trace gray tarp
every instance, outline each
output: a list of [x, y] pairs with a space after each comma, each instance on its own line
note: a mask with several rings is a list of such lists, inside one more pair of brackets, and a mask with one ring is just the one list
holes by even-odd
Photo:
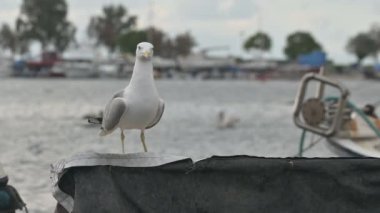
[[[69, 211], [85, 213], [110, 212], [114, 213], [149, 212], [240, 212], [324, 212], [344, 213], [359, 212], [380, 212], [380, 159], [345, 159], [263, 158], [243, 156], [221, 157], [214, 157], [194, 163], [189, 159], [179, 158], [174, 162], [166, 162], [177, 157], [161, 157], [150, 153], [131, 155], [94, 155], [91, 162], [82, 156], [82, 160], [60, 162], [55, 168], [53, 172], [55, 188], [55, 196], [58, 201], [56, 212], [62, 213]], [[117, 156], [119, 161], [115, 162], [104, 160], [109, 157], [113, 159]], [[102, 159], [100, 166], [90, 165], [96, 163], [96, 158]], [[145, 167], [138, 167], [140, 163]]]

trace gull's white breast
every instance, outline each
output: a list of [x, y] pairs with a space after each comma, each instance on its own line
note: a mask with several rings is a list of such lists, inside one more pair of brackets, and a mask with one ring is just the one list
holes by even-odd
[[123, 115], [119, 123], [119, 127], [123, 129], [143, 129], [151, 123], [155, 117], [159, 106], [159, 97], [156, 91], [152, 88], [148, 88], [144, 91], [139, 92], [131, 91], [134, 89], [128, 87], [125, 92], [124, 95], [126, 102], [127, 106], [127, 110]]

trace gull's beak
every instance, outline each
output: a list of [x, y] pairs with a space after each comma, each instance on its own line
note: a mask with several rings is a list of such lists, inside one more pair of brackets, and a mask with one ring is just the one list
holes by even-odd
[[144, 53], [143, 51], [143, 56], [146, 58], [150, 57], [151, 55], [152, 57], [152, 52], [150, 51], [145, 51]]

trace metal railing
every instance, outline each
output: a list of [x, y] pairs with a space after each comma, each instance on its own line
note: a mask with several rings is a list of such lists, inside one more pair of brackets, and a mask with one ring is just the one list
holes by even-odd
[[[339, 129], [346, 104], [349, 94], [348, 89], [338, 82], [327, 78], [321, 75], [313, 73], [311, 73], [304, 76], [301, 81], [301, 85], [296, 98], [295, 104], [295, 108], [293, 116], [294, 123], [299, 127], [305, 130], [327, 137], [334, 135]], [[336, 115], [333, 121], [329, 127], [321, 126], [313, 126], [309, 124], [302, 118], [301, 113], [306, 96], [307, 85], [312, 81], [317, 81], [320, 85], [317, 91], [317, 96], [316, 98], [323, 102], [324, 90], [324, 86], [328, 85], [335, 88], [339, 90], [341, 94], [338, 100]]]

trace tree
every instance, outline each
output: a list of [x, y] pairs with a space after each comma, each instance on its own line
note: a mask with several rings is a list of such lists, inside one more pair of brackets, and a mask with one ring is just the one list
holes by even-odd
[[18, 28], [23, 29], [23, 34], [29, 41], [34, 39], [40, 42], [43, 50], [45, 51], [48, 46], [53, 46], [56, 50], [61, 52], [65, 50], [71, 42], [75, 40], [75, 35], [76, 29], [72, 23], [67, 20], [68, 7], [65, 0], [23, 0], [20, 15], [17, 20]]
[[146, 32], [148, 37], [148, 41], [152, 43], [154, 47], [154, 49], [155, 55], [160, 56], [166, 55], [168, 50], [166, 46], [165, 48], [165, 44], [167, 44], [167, 40], [170, 39], [166, 33], [159, 29], [153, 28], [155, 27], [151, 27], [147, 29], [146, 28]]
[[271, 39], [268, 34], [267, 34], [263, 32], [257, 32], [257, 33], [248, 38], [244, 43], [244, 45], [243, 45], [245, 50], [248, 51], [253, 50], [251, 49], [262, 51], [262, 52], [269, 51], [271, 48]]
[[196, 44], [195, 40], [189, 32], [186, 32], [178, 35], [173, 39], [170, 38], [166, 33], [159, 29], [153, 28], [152, 27], [147, 29], [146, 30], [148, 37], [148, 39], [154, 46], [155, 55], [163, 57], [174, 57], [178, 55], [186, 56], [186, 55], [190, 54], [192, 49]]
[[87, 30], [89, 37], [96, 39], [98, 45], [103, 45], [107, 47], [110, 52], [114, 52], [117, 46], [121, 35], [126, 33], [133, 29], [136, 25], [137, 17], [135, 16], [129, 16], [127, 9], [121, 5], [116, 6], [114, 5], [111, 5], [103, 7], [103, 14], [99, 16], [95, 16], [91, 18], [89, 25]]
[[378, 49], [376, 43], [376, 41], [367, 33], [360, 33], [348, 40], [347, 47], [348, 52], [353, 54], [357, 57], [357, 61], [359, 65], [360, 64], [362, 60], [368, 56], [372, 55], [373, 56], [377, 54]]
[[154, 47], [154, 55], [163, 57], [168, 58], [172, 58], [178, 55], [183, 56], [190, 54], [192, 49], [195, 45], [195, 40], [189, 32], [182, 33], [177, 35], [173, 40], [163, 31], [159, 29], [153, 28], [149, 28], [141, 31], [137, 30], [133, 30], [123, 34], [120, 36], [118, 44], [122, 52], [130, 53], [135, 54], [136, 47], [139, 42], [148, 41], [152, 43]]
[[377, 48], [375, 55], [374, 53], [374, 57], [377, 63], [378, 61], [378, 54], [380, 51], [380, 24], [376, 23], [378, 24], [373, 24], [369, 32], [369, 36], [376, 42], [376, 50]]
[[175, 48], [176, 48], [174, 43], [173, 40], [168, 37], [166, 37], [162, 42], [162, 48], [160, 56], [166, 58], [175, 58], [176, 56]]
[[192, 35], [188, 32], [185, 32], [185, 33], [177, 35], [174, 40], [175, 53], [180, 56], [186, 56], [190, 54], [192, 49], [196, 44], [195, 40]]
[[137, 45], [139, 43], [147, 40], [147, 35], [146, 31], [140, 30], [142, 31], [131, 31], [124, 34], [120, 36], [119, 41], [118, 43], [121, 51], [125, 53], [135, 54]]
[[287, 39], [286, 47], [284, 48], [284, 52], [287, 57], [292, 60], [297, 59], [299, 55], [303, 54], [307, 54], [314, 51], [318, 50], [322, 50], [322, 48], [320, 44], [316, 41], [310, 33], [306, 32], [299, 31], [294, 33], [293, 33], [288, 36]]
[[29, 44], [22, 31], [20, 31], [21, 29], [16, 26], [16, 29], [12, 29], [8, 24], [3, 24], [1, 28], [0, 29], [0, 45], [3, 49], [7, 49], [11, 51], [12, 55], [16, 54], [17, 53], [22, 54], [28, 51], [28, 46]]
[[11, 27], [7, 24], [3, 24], [0, 30], [0, 44], [3, 49], [9, 49], [12, 53], [13, 54], [16, 52], [17, 48], [17, 36], [15, 31], [11, 29]]

